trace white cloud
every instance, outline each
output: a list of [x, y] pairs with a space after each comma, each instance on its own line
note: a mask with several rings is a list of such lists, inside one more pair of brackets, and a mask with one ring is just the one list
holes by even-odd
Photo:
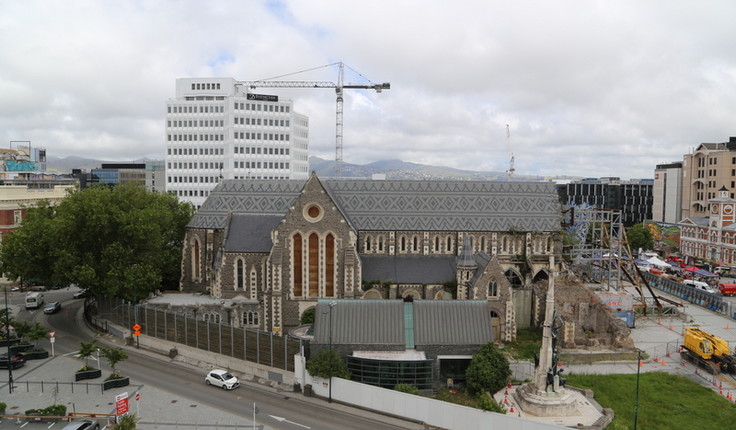
[[[505, 170], [513, 151], [517, 174], [651, 177], [656, 163], [678, 160], [700, 142], [726, 141], [733, 132], [732, 118], [736, 102], [735, 34], [730, 20], [736, 15], [736, 3], [723, 0], [698, 4], [676, 1], [557, 1], [553, 2], [468, 0], [452, 1], [376, 1], [368, 3], [342, 0], [184, 1], [0, 1], [0, 141], [29, 140], [58, 156], [76, 155], [121, 160], [149, 157], [164, 158], [164, 101], [173, 96], [176, 77], [224, 76], [253, 81], [341, 61], [365, 76], [346, 71], [346, 81], [391, 82], [392, 88], [378, 95], [371, 91], [345, 90], [344, 161], [362, 164], [390, 158], [470, 169]], [[295, 109], [310, 116], [310, 154], [330, 158], [334, 156], [335, 92], [308, 89], [287, 91], [267, 90], [295, 100]], [[333, 66], [289, 77], [304, 80], [336, 80], [337, 70]], [[510, 124], [512, 148], [506, 136], [506, 124]]]

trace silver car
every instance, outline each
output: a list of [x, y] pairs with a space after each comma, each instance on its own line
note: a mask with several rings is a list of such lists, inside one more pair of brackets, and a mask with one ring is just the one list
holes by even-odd
[[62, 430], [97, 430], [101, 427], [97, 421], [87, 420], [80, 420], [78, 421], [74, 421], [64, 426]]

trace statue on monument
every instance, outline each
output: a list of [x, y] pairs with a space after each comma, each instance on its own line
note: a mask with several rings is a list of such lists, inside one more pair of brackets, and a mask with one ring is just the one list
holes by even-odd
[[561, 376], [564, 371], [565, 370], [560, 368], [559, 363], [559, 351], [557, 347], [561, 318], [557, 315], [557, 311], [555, 309], [553, 316], [553, 321], [551, 327], [551, 350], [552, 354], [551, 365], [547, 371], [547, 379], [545, 389], [547, 392], [551, 384], [553, 393], [557, 391], [560, 387], [564, 387], [566, 383], [566, 379]]

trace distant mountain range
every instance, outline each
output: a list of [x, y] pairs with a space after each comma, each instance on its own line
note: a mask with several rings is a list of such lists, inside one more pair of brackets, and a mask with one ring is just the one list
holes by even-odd
[[[385, 175], [386, 179], [415, 179], [419, 180], [440, 179], [489, 180], [510, 180], [509, 176], [504, 172], [487, 171], [489, 172], [462, 170], [449, 167], [426, 165], [393, 159], [378, 161], [363, 165], [347, 163], [343, 162], [340, 177], [355, 177], [369, 178], [375, 175]], [[143, 163], [154, 160], [143, 159], [128, 161], [106, 161], [73, 156], [62, 158], [50, 156], [47, 159], [47, 170], [56, 173], [69, 173], [74, 169], [91, 170], [99, 167], [104, 163]], [[327, 160], [314, 156], [309, 158], [310, 171], [315, 171], [320, 178], [335, 177], [335, 160]], [[532, 181], [545, 179], [540, 176], [515, 175], [512, 180], [521, 181]], [[576, 179], [576, 177], [569, 177], [569, 179]]]

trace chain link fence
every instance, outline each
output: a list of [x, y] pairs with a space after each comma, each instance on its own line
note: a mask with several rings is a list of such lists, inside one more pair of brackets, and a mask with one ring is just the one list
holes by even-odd
[[[201, 320], [169, 310], [138, 304], [134, 304], [118, 298], [96, 298], [96, 315], [122, 327], [130, 328], [136, 324], [141, 325], [141, 334], [224, 355], [268, 366], [294, 372], [294, 363], [292, 357], [300, 352], [303, 344], [305, 350], [309, 350], [306, 341], [288, 336], [279, 335], [255, 329], [236, 327], [226, 324]], [[97, 319], [93, 315], [90, 319]]]

